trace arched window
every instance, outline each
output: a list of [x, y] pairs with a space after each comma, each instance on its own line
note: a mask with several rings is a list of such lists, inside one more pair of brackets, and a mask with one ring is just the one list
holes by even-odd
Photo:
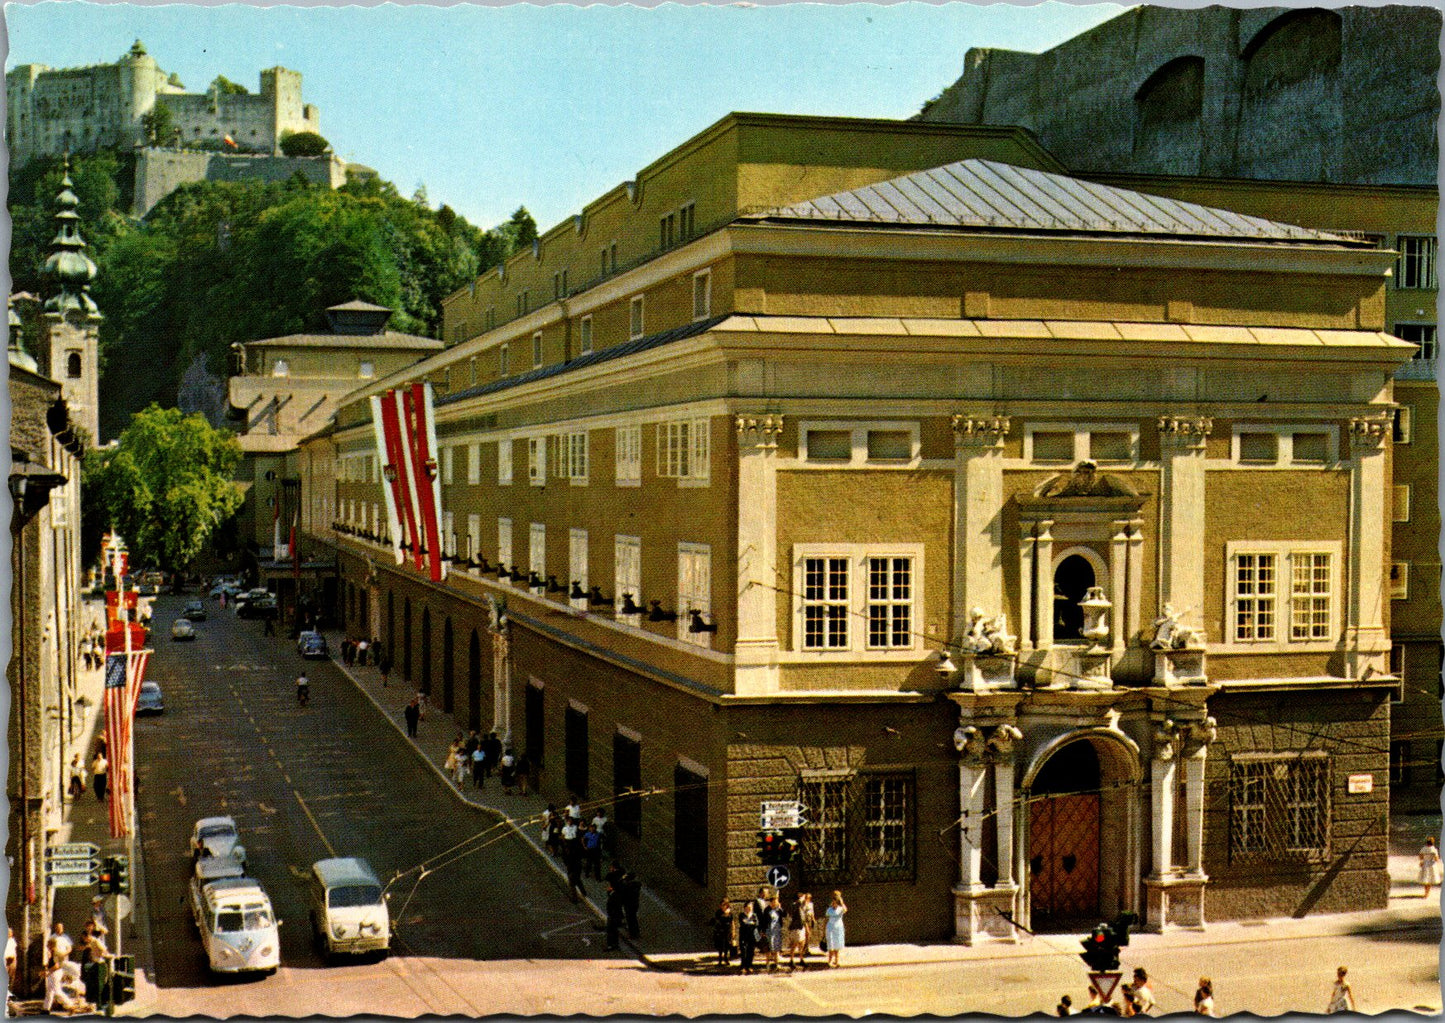
[[1061, 560], [1054, 573], [1054, 641], [1083, 640], [1084, 611], [1079, 605], [1090, 587], [1097, 585], [1096, 575], [1093, 564], [1080, 554], [1072, 554]]
[[67, 356], [67, 376], [72, 379], [76, 379], [82, 377], [82, 358], [79, 351], [70, 351]]

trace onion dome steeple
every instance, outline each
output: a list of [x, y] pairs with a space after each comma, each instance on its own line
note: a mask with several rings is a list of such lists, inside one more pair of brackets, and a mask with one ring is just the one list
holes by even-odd
[[45, 311], [65, 315], [73, 313], [89, 316], [98, 315], [99, 310], [89, 293], [89, 285], [96, 275], [98, 269], [86, 252], [86, 243], [80, 233], [79, 201], [73, 190], [73, 183], [69, 175], [69, 161], [67, 155], [61, 193], [56, 197], [57, 211], [53, 216], [57, 224], [57, 234], [51, 242], [50, 253], [43, 270], [44, 275], [58, 284], [58, 293], [45, 302]]

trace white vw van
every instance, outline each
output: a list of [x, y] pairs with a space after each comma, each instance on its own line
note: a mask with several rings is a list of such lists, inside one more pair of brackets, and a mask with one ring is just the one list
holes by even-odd
[[256, 880], [245, 877], [224, 877], [210, 880], [198, 875], [191, 882], [192, 909], [211, 970], [224, 973], [259, 971], [274, 973], [279, 965], [279, 921], [275, 918], [269, 898]]
[[366, 860], [348, 857], [327, 859], [314, 863], [311, 874], [311, 924], [317, 945], [325, 954], [340, 953], [388, 952], [390, 935], [388, 908], [381, 883]]

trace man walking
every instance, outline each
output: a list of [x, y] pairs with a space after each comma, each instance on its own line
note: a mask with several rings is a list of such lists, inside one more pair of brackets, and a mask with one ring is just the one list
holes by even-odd
[[606, 908], [606, 949], [611, 950], [619, 950], [619, 939], [623, 916], [623, 906], [621, 893], [614, 884], [609, 883], [607, 887]]
[[640, 933], [638, 914], [642, 884], [631, 872], [626, 872], [622, 879], [622, 897], [623, 907], [626, 918], [629, 936], [633, 939], [639, 939]]
[[415, 738], [417, 737], [420, 712], [419, 699], [414, 696], [405, 707], [404, 714], [408, 737]]

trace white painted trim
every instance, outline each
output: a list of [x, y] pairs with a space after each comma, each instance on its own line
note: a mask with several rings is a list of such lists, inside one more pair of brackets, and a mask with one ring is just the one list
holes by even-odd
[[[866, 661], [916, 661], [923, 646], [923, 633], [926, 620], [924, 558], [925, 545], [920, 543], [886, 544], [811, 543], [793, 545], [791, 550], [792, 606], [792, 643], [779, 653], [779, 660], [800, 663]], [[819, 557], [846, 557], [849, 563], [848, 624], [848, 646], [841, 648], [810, 649], [804, 647], [804, 559]], [[912, 641], [908, 647], [873, 649], [867, 643], [868, 570], [866, 561], [872, 557], [907, 557], [912, 559], [912, 588], [910, 632]]]
[[[1340, 541], [1269, 541], [1226, 541], [1224, 573], [1224, 614], [1222, 643], [1215, 644], [1228, 653], [1254, 653], [1326, 652], [1338, 649], [1344, 629], [1342, 610], [1346, 599], [1345, 585], [1358, 585], [1358, 581], [1349, 578]], [[1275, 615], [1275, 639], [1262, 641], [1236, 640], [1236, 575], [1234, 564], [1237, 554], [1274, 554], [1276, 558]], [[1331, 578], [1328, 637], [1324, 640], [1290, 640], [1292, 624], [1292, 569], [1290, 554], [1325, 553], [1331, 556]]]
[[[1241, 468], [1255, 469], [1272, 467], [1296, 469], [1335, 468], [1339, 466], [1339, 429], [1336, 423], [1296, 422], [1292, 423], [1257, 423], [1233, 424], [1231, 432], [1230, 462]], [[1241, 438], [1242, 434], [1273, 434], [1276, 438], [1276, 456], [1273, 462], [1245, 462], [1241, 460]], [[1293, 439], [1296, 433], [1327, 434], [1326, 459], [1322, 462], [1295, 462], [1293, 458]]]
[[[1130, 469], [1139, 466], [1140, 430], [1138, 422], [1120, 422], [1071, 421], [1067, 422], [1036, 422], [1025, 425], [1022, 463], [1031, 466], [1071, 466], [1085, 460], [1093, 461], [1102, 468]], [[1035, 433], [1073, 433], [1073, 454], [1067, 461], [1059, 460], [1037, 461], [1033, 452]], [[1091, 440], [1094, 433], [1123, 433], [1129, 437], [1130, 455], [1122, 460], [1099, 460], [1091, 452]]]
[[[876, 468], [881, 467], [914, 469], [919, 467], [921, 460], [921, 426], [918, 420], [804, 420], [799, 423], [798, 462], [804, 466], [834, 469], [842, 467]], [[869, 461], [867, 448], [868, 434], [873, 431], [909, 432], [911, 455], [906, 459]], [[810, 432], [845, 431], [850, 433], [850, 458], [846, 460], [813, 458], [808, 452], [808, 441]], [[946, 464], [952, 466], [952, 460], [948, 460]]]

